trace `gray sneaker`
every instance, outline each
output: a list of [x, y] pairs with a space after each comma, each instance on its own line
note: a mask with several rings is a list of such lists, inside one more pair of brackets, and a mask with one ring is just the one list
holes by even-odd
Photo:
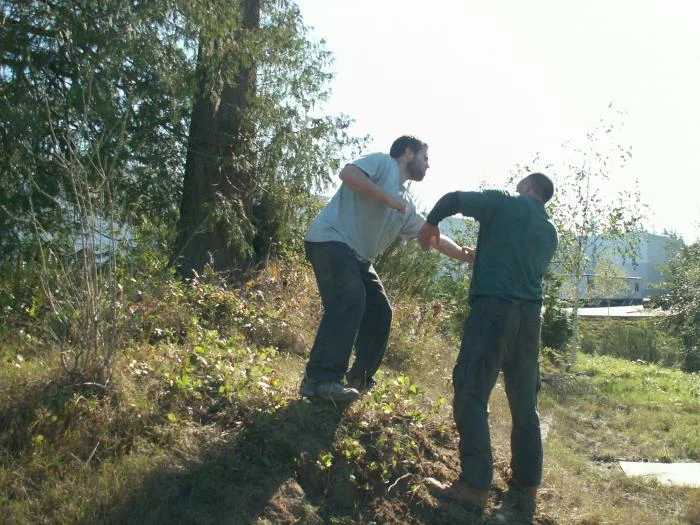
[[316, 382], [304, 377], [299, 389], [300, 396], [312, 399], [319, 399], [337, 402], [348, 402], [357, 399], [360, 395], [357, 389], [346, 387], [340, 383], [336, 382]]
[[315, 391], [316, 397], [326, 400], [338, 402], [347, 402], [357, 399], [360, 395], [359, 391], [354, 388], [346, 387], [340, 383], [336, 382], [321, 382], [316, 385]]
[[305, 373], [299, 388], [299, 393], [301, 397], [311, 398], [315, 397], [315, 388], [317, 384], [316, 382], [312, 381], [307, 378]]

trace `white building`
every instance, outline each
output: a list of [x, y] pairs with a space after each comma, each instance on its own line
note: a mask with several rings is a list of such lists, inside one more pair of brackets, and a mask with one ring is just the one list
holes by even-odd
[[590, 298], [591, 304], [604, 304], [606, 299], [618, 304], [640, 303], [645, 298], [663, 294], [664, 290], [659, 286], [663, 280], [662, 269], [682, 245], [681, 241], [668, 236], [641, 232], [637, 233], [638, 255], [635, 261], [623, 258], [615, 249], [615, 244], [621, 241], [602, 241], [598, 246], [598, 253], [607, 253], [611, 263], [620, 268], [624, 274], [622, 278], [627, 286], [625, 290], [610, 297], [596, 297], [595, 293], [588, 293], [595, 283], [596, 275], [596, 264], [594, 260], [579, 283], [579, 292], [581, 296]]

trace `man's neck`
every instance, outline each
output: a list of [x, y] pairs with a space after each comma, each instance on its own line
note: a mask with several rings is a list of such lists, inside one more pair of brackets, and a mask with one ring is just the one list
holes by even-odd
[[529, 198], [542, 205], [544, 205], [543, 201], [537, 196], [535, 194], [531, 193], [527, 192], [529, 193], [520, 193], [521, 196]]
[[411, 179], [408, 175], [407, 163], [403, 160], [395, 157], [394, 161], [396, 162], [399, 169], [400, 177], [403, 185], [407, 181]]

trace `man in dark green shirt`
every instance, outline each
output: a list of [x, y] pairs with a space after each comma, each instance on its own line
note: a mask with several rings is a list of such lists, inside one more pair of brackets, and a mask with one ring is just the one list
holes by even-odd
[[509, 513], [529, 518], [534, 513], [536, 490], [541, 481], [543, 456], [537, 402], [543, 277], [558, 245], [557, 231], [543, 206], [552, 197], [554, 189], [551, 180], [541, 173], [532, 173], [518, 183], [515, 195], [500, 191], [456, 192], [446, 194], [434, 206], [419, 234], [419, 241], [424, 248], [439, 234], [438, 224], [442, 219], [457, 213], [475, 218], [480, 224], [469, 297], [470, 314], [465, 323], [460, 352], [453, 373], [454, 395], [454, 415], [460, 437], [461, 476], [450, 485], [430, 480], [435, 493], [458, 501], [478, 514], [483, 513], [493, 475], [493, 462], [488, 423], [488, 399], [502, 368], [513, 423], [511, 437], [511, 487], [503, 501], [502, 515], [508, 519]]

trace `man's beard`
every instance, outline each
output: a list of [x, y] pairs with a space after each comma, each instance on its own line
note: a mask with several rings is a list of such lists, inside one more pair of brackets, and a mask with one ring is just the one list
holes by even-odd
[[414, 157], [407, 164], [407, 172], [410, 180], [417, 181], [421, 181], [425, 178], [426, 170], [421, 170], [418, 163]]

